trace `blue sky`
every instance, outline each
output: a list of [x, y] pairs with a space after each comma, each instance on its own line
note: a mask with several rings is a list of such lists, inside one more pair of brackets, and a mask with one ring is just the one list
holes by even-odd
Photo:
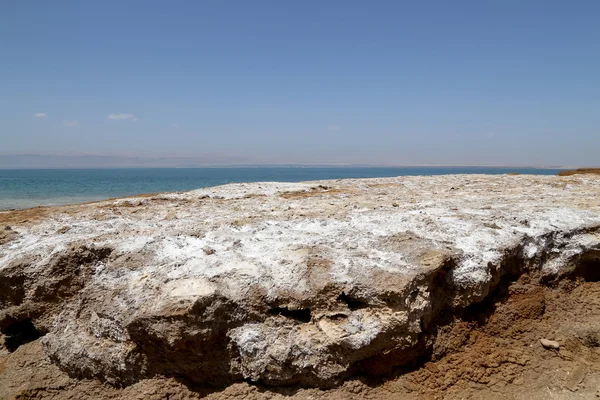
[[353, 162], [379, 164], [600, 165], [600, 2], [596, 1], [344, 1], [61, 1], [55, 2], [0, 2], [0, 153], [120, 154], [125, 155], [244, 155], [268, 162]]

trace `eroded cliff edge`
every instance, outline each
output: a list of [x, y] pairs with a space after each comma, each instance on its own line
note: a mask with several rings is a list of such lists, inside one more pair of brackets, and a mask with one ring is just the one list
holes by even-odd
[[596, 281], [600, 274], [600, 181], [597, 177], [509, 176], [446, 176], [288, 183], [237, 184], [197, 191], [109, 201], [85, 205], [0, 213], [4, 229], [0, 237], [0, 323], [5, 347], [12, 348], [41, 334], [45, 353], [62, 369], [75, 378], [97, 378], [122, 387], [156, 375], [174, 376], [199, 384], [221, 385], [244, 379], [270, 385], [292, 384], [326, 387], [354, 373], [375, 372], [390, 366], [411, 363], [425, 351], [441, 314], [460, 310], [484, 300], [502, 282], [528, 272], [545, 283], [575, 273]]

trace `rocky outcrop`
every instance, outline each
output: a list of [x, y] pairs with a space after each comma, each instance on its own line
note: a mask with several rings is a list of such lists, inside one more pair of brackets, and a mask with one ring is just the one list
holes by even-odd
[[295, 183], [236, 184], [196, 191], [117, 200], [45, 210], [40, 217], [14, 224], [15, 217], [0, 213], [13, 222], [11, 240], [0, 244], [0, 328], [12, 346], [42, 334], [44, 350], [53, 362], [73, 377], [101, 379], [122, 387], [156, 375], [170, 376], [201, 384], [220, 385], [244, 379], [271, 385], [296, 384], [325, 387], [357, 372], [381, 373], [391, 366], [413, 363], [426, 349], [442, 314], [459, 310], [485, 300], [501, 282], [527, 272], [546, 282], [574, 273], [595, 281], [600, 278], [600, 179], [592, 176], [499, 176], [462, 175]]

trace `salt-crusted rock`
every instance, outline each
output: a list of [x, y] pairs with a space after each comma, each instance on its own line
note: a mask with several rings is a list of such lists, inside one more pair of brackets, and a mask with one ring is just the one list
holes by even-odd
[[[525, 271], [538, 271], [543, 280], [574, 273], [600, 278], [600, 179], [592, 176], [503, 176], [457, 175], [445, 176], [311, 182], [234, 184], [210, 189], [49, 209], [19, 223], [11, 223], [10, 240], [0, 243], [0, 328], [4, 331], [28, 319], [45, 336], [42, 341], [49, 358], [72, 376], [99, 378], [122, 386], [158, 374], [177, 376], [196, 383], [221, 384], [244, 378], [271, 384], [329, 385], [357, 370], [378, 370], [384, 365], [408, 364], [425, 350], [427, 335], [435, 326], [440, 311], [458, 309], [483, 300], [505, 276], [514, 277]], [[0, 223], [18, 218], [0, 212]]]

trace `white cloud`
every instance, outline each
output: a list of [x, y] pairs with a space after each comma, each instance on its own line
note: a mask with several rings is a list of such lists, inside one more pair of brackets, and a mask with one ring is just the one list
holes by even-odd
[[332, 131], [338, 131], [342, 128], [340, 126], [336, 125], [331, 125], [327, 127], [327, 130]]
[[33, 117], [40, 118], [45, 118], [49, 115], [46, 113], [37, 113], [33, 115], [35, 116]]
[[76, 120], [64, 120], [63, 122], [63, 126], [68, 127], [77, 127], [79, 126], [79, 122]]
[[108, 115], [107, 118], [113, 120], [122, 120], [137, 121], [137, 118], [132, 114], [124, 114], [126, 113], [117, 114], [113, 113]]

